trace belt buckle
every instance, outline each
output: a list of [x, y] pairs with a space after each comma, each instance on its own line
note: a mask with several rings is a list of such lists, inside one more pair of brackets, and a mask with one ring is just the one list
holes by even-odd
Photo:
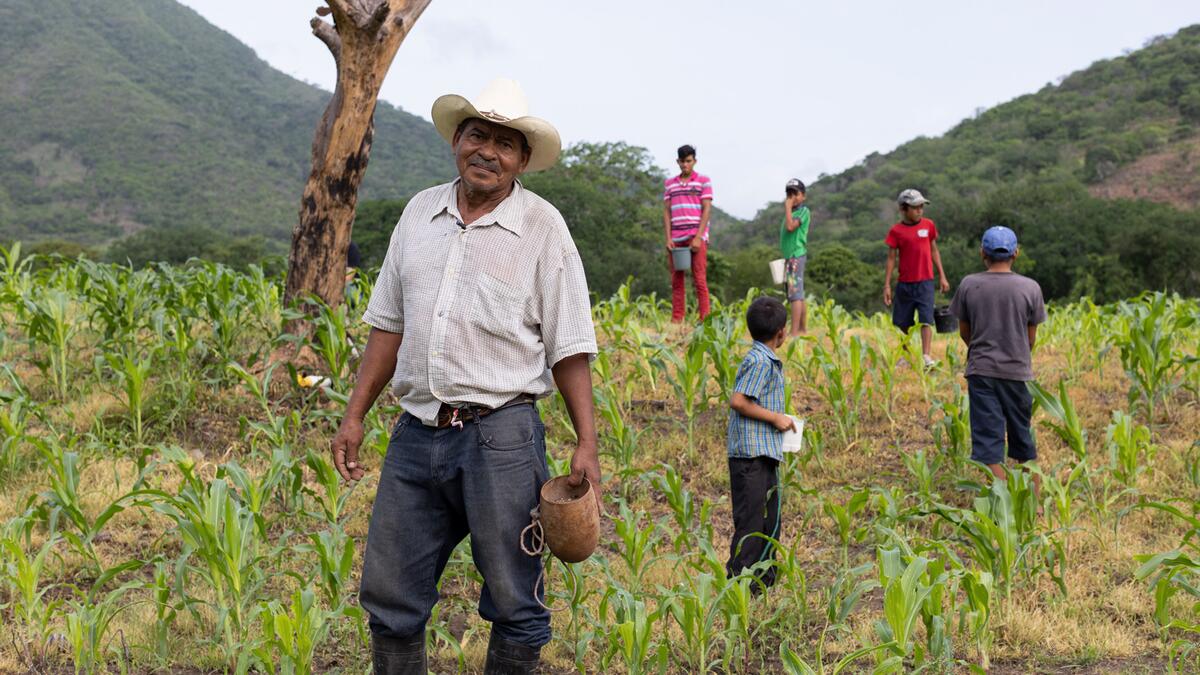
[[452, 412], [451, 417], [449, 422], [449, 426], [460, 430], [463, 429], [463, 421], [459, 417], [459, 408], [452, 408]]

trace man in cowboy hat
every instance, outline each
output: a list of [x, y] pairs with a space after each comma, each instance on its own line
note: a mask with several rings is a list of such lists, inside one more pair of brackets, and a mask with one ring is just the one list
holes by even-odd
[[525, 98], [515, 81], [497, 79], [474, 102], [457, 95], [440, 96], [432, 107], [433, 124], [453, 148], [459, 178], [413, 196], [397, 225], [363, 320], [372, 326], [355, 387], [331, 447], [337, 469], [349, 481], [365, 475], [358, 458], [365, 415], [389, 379], [405, 411], [394, 428], [380, 475], [365, 550], [360, 602], [369, 614], [376, 673], [426, 673], [425, 627], [438, 596], [437, 583], [455, 546], [469, 535], [473, 558], [484, 580], [477, 611], [493, 624], [485, 665], [485, 673], [532, 673], [551, 634], [549, 615], [542, 602], [540, 559], [523, 553], [520, 539], [547, 475], [543, 426], [533, 400], [560, 389], [579, 439], [571, 462], [571, 484], [589, 480], [598, 494], [600, 484], [589, 360], [597, 350], [583, 265], [564, 220], [554, 207], [522, 186], [517, 176], [552, 166], [561, 149], [558, 133], [549, 123], [528, 115]]

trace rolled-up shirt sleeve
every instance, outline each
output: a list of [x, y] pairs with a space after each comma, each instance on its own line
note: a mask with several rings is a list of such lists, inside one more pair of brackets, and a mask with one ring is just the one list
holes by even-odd
[[393, 231], [381, 270], [371, 294], [367, 309], [364, 314], [363, 321], [375, 328], [388, 332], [402, 334], [404, 330], [404, 313], [403, 290], [401, 279], [401, 269], [403, 254], [402, 220]]
[[562, 252], [560, 264], [547, 266], [543, 273], [540, 297], [541, 333], [546, 355], [546, 366], [552, 368], [564, 358], [583, 353], [593, 356], [598, 352], [586, 279], [582, 262], [577, 250], [571, 248]]

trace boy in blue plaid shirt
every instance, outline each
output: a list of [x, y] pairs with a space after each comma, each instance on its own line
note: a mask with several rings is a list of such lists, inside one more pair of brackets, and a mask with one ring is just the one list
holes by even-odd
[[[736, 377], [727, 432], [727, 445], [731, 487], [734, 530], [730, 546], [730, 558], [725, 569], [731, 577], [760, 562], [774, 558], [774, 546], [757, 534], [764, 534], [777, 540], [780, 533], [780, 497], [778, 488], [777, 467], [782, 458], [783, 432], [796, 429], [794, 420], [785, 414], [785, 383], [782, 363], [775, 351], [785, 342], [788, 316], [787, 309], [777, 299], [761, 297], [751, 303], [746, 316], [746, 323], [754, 343], [739, 367]], [[757, 577], [763, 586], [754, 586], [756, 591], [774, 584], [775, 572], [772, 568]]]

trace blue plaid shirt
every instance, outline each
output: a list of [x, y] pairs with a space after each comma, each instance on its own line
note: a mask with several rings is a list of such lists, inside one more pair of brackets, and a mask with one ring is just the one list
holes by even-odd
[[[785, 382], [782, 362], [772, 349], [756, 340], [738, 368], [734, 389], [768, 410], [780, 413], [785, 411]], [[769, 423], [745, 417], [731, 409], [727, 430], [727, 448], [729, 457], [746, 458], [765, 456], [782, 461], [782, 433]]]

